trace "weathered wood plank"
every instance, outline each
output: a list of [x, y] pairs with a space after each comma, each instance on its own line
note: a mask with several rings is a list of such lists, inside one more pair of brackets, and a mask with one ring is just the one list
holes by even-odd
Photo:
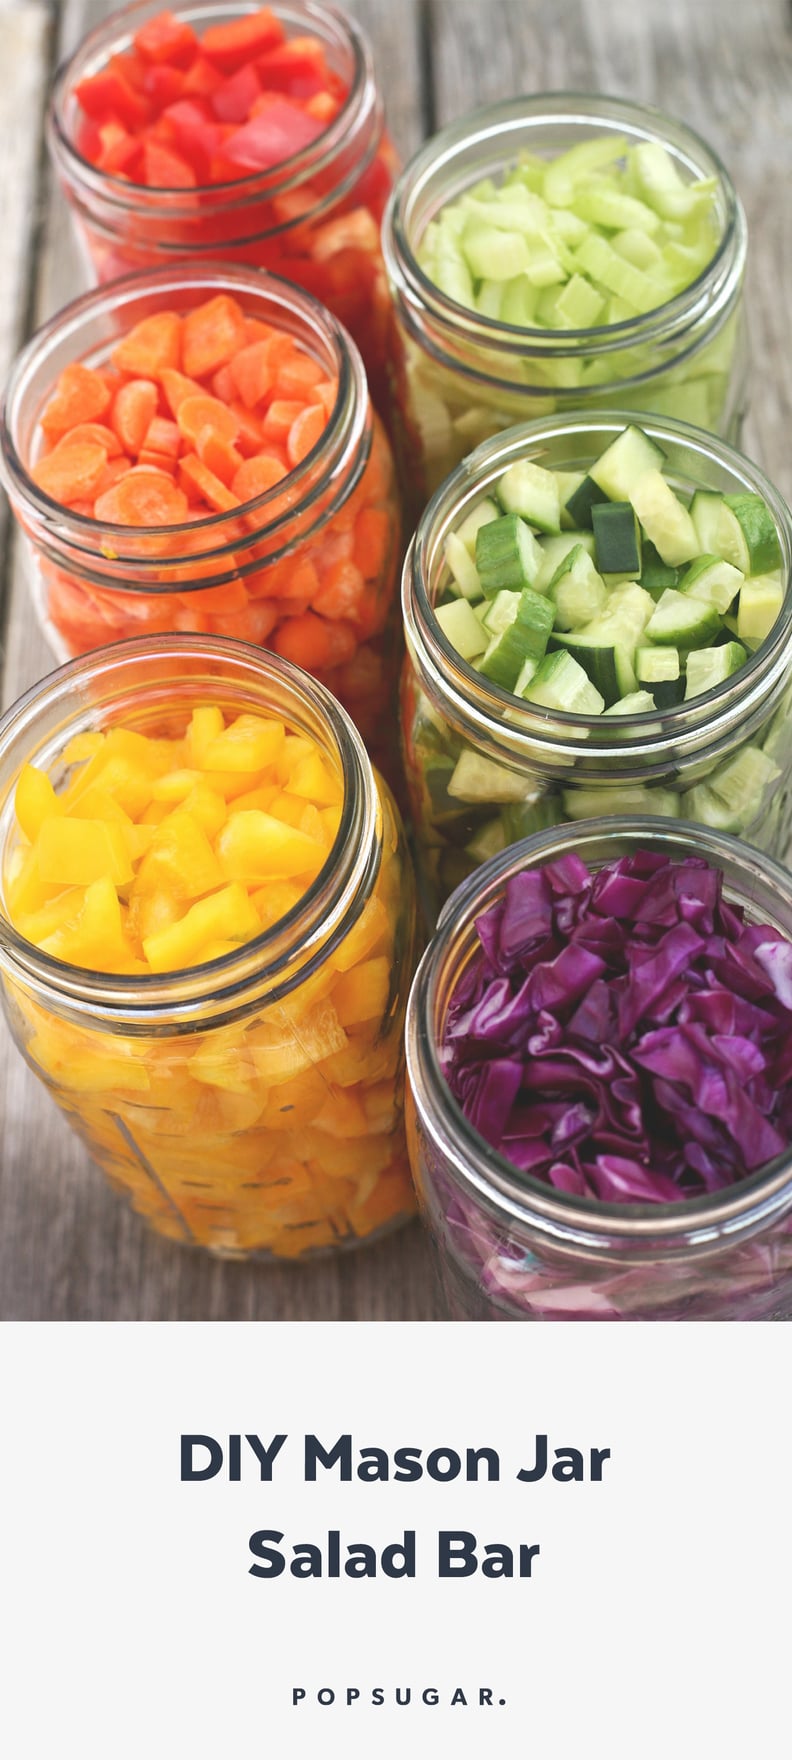
[[[0, 1172], [0, 1315], [24, 1319], [328, 1319], [433, 1319], [440, 1314], [428, 1245], [417, 1224], [365, 1252], [300, 1267], [245, 1266], [216, 1261], [157, 1240], [115, 1200], [3, 1031], [0, 1037], [0, 1111], [4, 1139]], [[423, 130], [420, 100], [412, 75], [417, 55], [417, 5], [357, 0], [353, 9], [373, 41], [378, 66], [390, 69], [386, 84], [389, 127], [402, 153], [412, 152]], [[68, 212], [49, 179], [46, 234], [32, 303], [33, 322], [40, 322], [85, 286], [83, 267], [73, 242]], [[22, 557], [15, 548], [4, 670], [5, 702], [53, 667], [51, 656], [32, 619]], [[23, 216], [33, 213], [32, 170], [25, 193], [20, 193], [13, 252], [2, 258], [10, 267], [6, 296], [21, 311], [27, 301]], [[69, 0], [60, 9], [59, 56], [67, 53], [85, 30], [111, 9], [103, 0]], [[36, 106], [31, 86], [12, 113], [32, 168], [38, 149], [29, 125]], [[38, 6], [28, 5], [7, 9], [26, 14], [30, 42]], [[11, 327], [6, 346], [10, 353], [18, 344]], [[43, 76], [43, 56], [39, 57], [39, 89]]]

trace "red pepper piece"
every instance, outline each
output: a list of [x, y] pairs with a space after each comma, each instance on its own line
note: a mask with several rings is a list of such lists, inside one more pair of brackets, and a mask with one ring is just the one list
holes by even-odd
[[281, 24], [269, 7], [264, 7], [256, 13], [210, 27], [203, 33], [201, 46], [204, 54], [223, 72], [231, 73], [248, 61], [276, 46], [283, 41], [285, 33]]
[[160, 65], [169, 64], [172, 68], [188, 65], [196, 56], [199, 46], [198, 37], [188, 21], [176, 18], [170, 11], [166, 10], [148, 20], [138, 31], [133, 39], [135, 50], [149, 62]]
[[211, 96], [211, 106], [215, 116], [222, 123], [241, 124], [247, 120], [252, 106], [261, 94], [261, 82], [252, 64], [247, 64], [221, 83]]
[[196, 187], [197, 177], [193, 169], [184, 158], [159, 141], [150, 138], [145, 141], [143, 151], [143, 159], [145, 182], [149, 187], [168, 189]]
[[294, 37], [258, 58], [257, 65], [265, 90], [280, 91], [298, 99], [307, 99], [328, 87], [328, 70], [322, 45], [318, 38], [306, 35]]
[[298, 154], [322, 132], [321, 123], [305, 114], [300, 107], [285, 97], [276, 94], [259, 99], [261, 109], [250, 120], [226, 139], [222, 151], [223, 158], [243, 171], [253, 171], [269, 169]]

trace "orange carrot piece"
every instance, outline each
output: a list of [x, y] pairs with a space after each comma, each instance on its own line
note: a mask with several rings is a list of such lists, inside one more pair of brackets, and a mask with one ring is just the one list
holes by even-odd
[[348, 560], [341, 560], [333, 565], [323, 576], [320, 588], [313, 600], [314, 609], [320, 614], [331, 619], [354, 618], [365, 586], [364, 576], [356, 564]]
[[321, 405], [308, 404], [292, 424], [289, 431], [286, 443], [287, 458], [292, 466], [296, 466], [303, 461], [318, 442], [326, 427], [327, 419], [324, 409]]
[[108, 458], [119, 456], [122, 450], [120, 441], [110, 426], [96, 422], [89, 422], [76, 425], [65, 434], [57, 444], [60, 446], [78, 444], [83, 442], [96, 444], [103, 447]]
[[207, 376], [229, 361], [246, 343], [245, 317], [237, 301], [228, 295], [221, 294], [190, 312], [184, 320], [182, 366], [185, 373], [199, 379]]
[[108, 461], [100, 481], [97, 486], [95, 492], [96, 497], [101, 496], [131, 470], [133, 466], [132, 460], [124, 454], [119, 454], [118, 456]]
[[245, 330], [248, 343], [271, 338], [277, 334], [273, 326], [260, 319], [247, 316], [245, 320]]
[[137, 456], [137, 465], [166, 473], [172, 478], [176, 478], [177, 460], [173, 457], [149, 448], [144, 445]]
[[122, 385], [114, 399], [110, 419], [114, 430], [124, 450], [136, 456], [144, 442], [144, 438], [151, 422], [156, 415], [159, 402], [159, 390], [153, 380], [144, 378], [134, 378]]
[[228, 488], [195, 454], [191, 453], [184, 456], [180, 462], [180, 481], [185, 480], [199, 491], [210, 510], [220, 512], [231, 511], [239, 505], [238, 499]]
[[176, 460], [181, 450], [181, 434], [177, 423], [161, 416], [155, 415], [150, 422], [142, 443], [143, 449], [164, 455], [170, 459]]
[[244, 462], [242, 453], [214, 427], [208, 426], [199, 431], [195, 443], [195, 448], [198, 456], [211, 472], [227, 486], [231, 485], [235, 475]]
[[230, 365], [227, 363], [216, 371], [211, 380], [212, 394], [222, 402], [230, 405], [235, 396], [235, 388], [230, 369]]
[[314, 402], [313, 389], [324, 377], [322, 369], [318, 363], [305, 354], [295, 351], [294, 355], [284, 358], [278, 366], [274, 383], [274, 394], [276, 398], [288, 399], [305, 399], [309, 397]]
[[76, 361], [64, 368], [58, 379], [55, 392], [40, 419], [41, 428], [49, 439], [57, 439], [76, 425], [93, 422], [105, 414], [110, 404], [111, 394], [100, 374]]
[[203, 394], [203, 387], [194, 379], [188, 377], [175, 369], [165, 368], [158, 375], [167, 404], [173, 416], [176, 417], [181, 404], [186, 398]]
[[38, 487], [55, 502], [66, 504], [76, 500], [91, 500], [107, 464], [107, 456], [103, 447], [95, 442], [80, 442], [70, 445], [64, 442], [33, 466], [31, 474]]
[[239, 350], [228, 364], [228, 371], [236, 393], [247, 409], [253, 409], [269, 391], [273, 377], [269, 359], [270, 339], [260, 339]]
[[161, 470], [131, 470], [95, 502], [95, 519], [113, 524], [154, 528], [182, 523], [188, 516], [187, 496]]
[[312, 400], [321, 404], [328, 417], [332, 414], [338, 395], [338, 379], [321, 380], [314, 388], [312, 394]]
[[287, 475], [286, 468], [275, 459], [265, 454], [260, 455], [246, 460], [241, 464], [234, 477], [231, 486], [234, 494], [242, 502], [250, 501], [270, 490]]
[[293, 424], [301, 414], [305, 406], [303, 402], [275, 400], [269, 407], [262, 421], [262, 435], [264, 440], [286, 443]]
[[156, 378], [166, 369], [178, 369], [180, 364], [182, 329], [182, 319], [177, 312], [164, 310], [145, 318], [135, 325], [112, 351], [111, 358], [113, 365], [122, 372], [141, 378]]
[[236, 439], [239, 425], [236, 417], [226, 404], [204, 393], [187, 399], [180, 403], [176, 418], [181, 436], [194, 447], [202, 430], [208, 427], [232, 445]]
[[389, 549], [392, 522], [388, 513], [382, 509], [368, 507], [361, 510], [355, 521], [353, 554], [356, 564], [366, 579], [376, 579], [382, 570]]
[[286, 618], [274, 633], [271, 645], [278, 654], [311, 672], [320, 670], [327, 665], [331, 650], [330, 625], [309, 610], [296, 617]]
[[259, 452], [263, 444], [263, 438], [260, 420], [241, 403], [234, 401], [230, 405], [239, 422], [239, 431], [235, 443], [244, 456], [248, 457]]

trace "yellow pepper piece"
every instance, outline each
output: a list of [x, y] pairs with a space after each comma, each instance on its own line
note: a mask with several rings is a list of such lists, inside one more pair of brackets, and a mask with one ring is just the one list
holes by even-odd
[[133, 879], [134, 873], [122, 827], [113, 821], [52, 817], [42, 823], [36, 845], [40, 878], [45, 883], [56, 884], [61, 888], [72, 885], [85, 886], [106, 877], [119, 886]]
[[214, 839], [227, 818], [227, 805], [222, 795], [210, 788], [203, 778], [184, 799], [183, 806], [185, 811], [191, 815], [202, 828], [210, 840]]
[[145, 938], [143, 945], [144, 953], [153, 971], [160, 972], [198, 964], [206, 958], [205, 951], [207, 944], [218, 940], [231, 942], [237, 946], [255, 936], [259, 930], [258, 916], [246, 890], [239, 882], [196, 902], [179, 921]]
[[15, 925], [23, 937], [37, 945], [63, 927], [76, 921], [84, 902], [85, 892], [84, 888], [70, 888], [58, 894], [51, 902], [36, 911], [15, 914]]
[[136, 959], [134, 951], [125, 934], [121, 908], [114, 884], [106, 876], [87, 887], [81, 909], [72, 923], [65, 923], [50, 936], [41, 940], [40, 945], [44, 950], [60, 959], [90, 970], [122, 973], [146, 970], [143, 964]]
[[203, 829], [193, 817], [181, 808], [166, 816], [156, 829], [152, 843], [140, 866], [135, 884], [135, 892], [170, 890], [176, 899], [196, 899], [222, 885], [225, 876]]
[[201, 761], [203, 769], [248, 773], [262, 770], [276, 758], [284, 744], [286, 733], [284, 724], [274, 719], [265, 720], [252, 714], [242, 714], [205, 746]]
[[152, 789], [152, 800], [174, 803], [182, 802], [202, 780], [201, 772], [196, 769], [183, 768], [166, 773], [155, 780]]
[[314, 839], [265, 812], [252, 810], [232, 813], [217, 839], [217, 856], [224, 875], [230, 879], [244, 881], [259, 886], [271, 878], [290, 878], [300, 875], [312, 880], [322, 867], [326, 856], [325, 847]]
[[92, 758], [100, 751], [104, 744], [105, 738], [104, 734], [97, 730], [92, 731], [87, 730], [72, 737], [64, 749], [62, 755], [62, 762], [67, 766], [77, 763], [83, 763]]
[[389, 931], [388, 913], [381, 899], [375, 894], [370, 897], [357, 921], [332, 957], [334, 966], [341, 972], [347, 972], [373, 952], [381, 940]]
[[390, 964], [384, 955], [359, 964], [341, 976], [333, 987], [332, 1000], [340, 1022], [345, 1027], [383, 1017], [387, 1004], [390, 986]]
[[343, 789], [340, 781], [323, 761], [318, 751], [314, 751], [296, 762], [288, 780], [288, 789], [291, 794], [303, 797], [319, 808], [325, 806], [339, 806], [343, 798]]
[[222, 733], [224, 726], [223, 714], [219, 707], [214, 705], [196, 706], [193, 711], [187, 731], [186, 740], [189, 763], [199, 768], [203, 768], [203, 759], [208, 744]]
[[15, 810], [17, 819], [25, 837], [34, 843], [45, 819], [59, 816], [63, 811], [49, 777], [42, 771], [30, 764], [25, 764], [20, 773], [15, 792]]
[[258, 914], [262, 929], [270, 928], [276, 924], [298, 905], [303, 895], [304, 890], [293, 882], [273, 880], [264, 887], [255, 891], [251, 896], [252, 902]]

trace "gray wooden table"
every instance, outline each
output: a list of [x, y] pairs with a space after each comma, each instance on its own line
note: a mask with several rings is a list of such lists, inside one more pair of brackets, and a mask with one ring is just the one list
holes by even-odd
[[[478, 104], [521, 92], [599, 90], [650, 101], [684, 118], [712, 143], [729, 169], [746, 205], [750, 235], [748, 300], [752, 334], [753, 388], [744, 446], [792, 501], [792, 11], [788, 0], [422, 0], [349, 0], [373, 43], [393, 135], [404, 156], [435, 129]], [[7, 1319], [145, 1319], [434, 1320], [442, 1317], [426, 1238], [417, 1224], [375, 1248], [323, 1264], [269, 1269], [217, 1262], [157, 1240], [116, 1201], [15, 1051], [4, 1028], [0, 1033], [0, 1315]], [[113, 9], [103, 0], [0, 0], [0, 377], [27, 334], [84, 286], [67, 214], [48, 172], [42, 137], [43, 112], [54, 68], [87, 28]], [[32, 617], [21, 560], [4, 506], [0, 510], [3, 630], [3, 702], [9, 703], [53, 665]]]

